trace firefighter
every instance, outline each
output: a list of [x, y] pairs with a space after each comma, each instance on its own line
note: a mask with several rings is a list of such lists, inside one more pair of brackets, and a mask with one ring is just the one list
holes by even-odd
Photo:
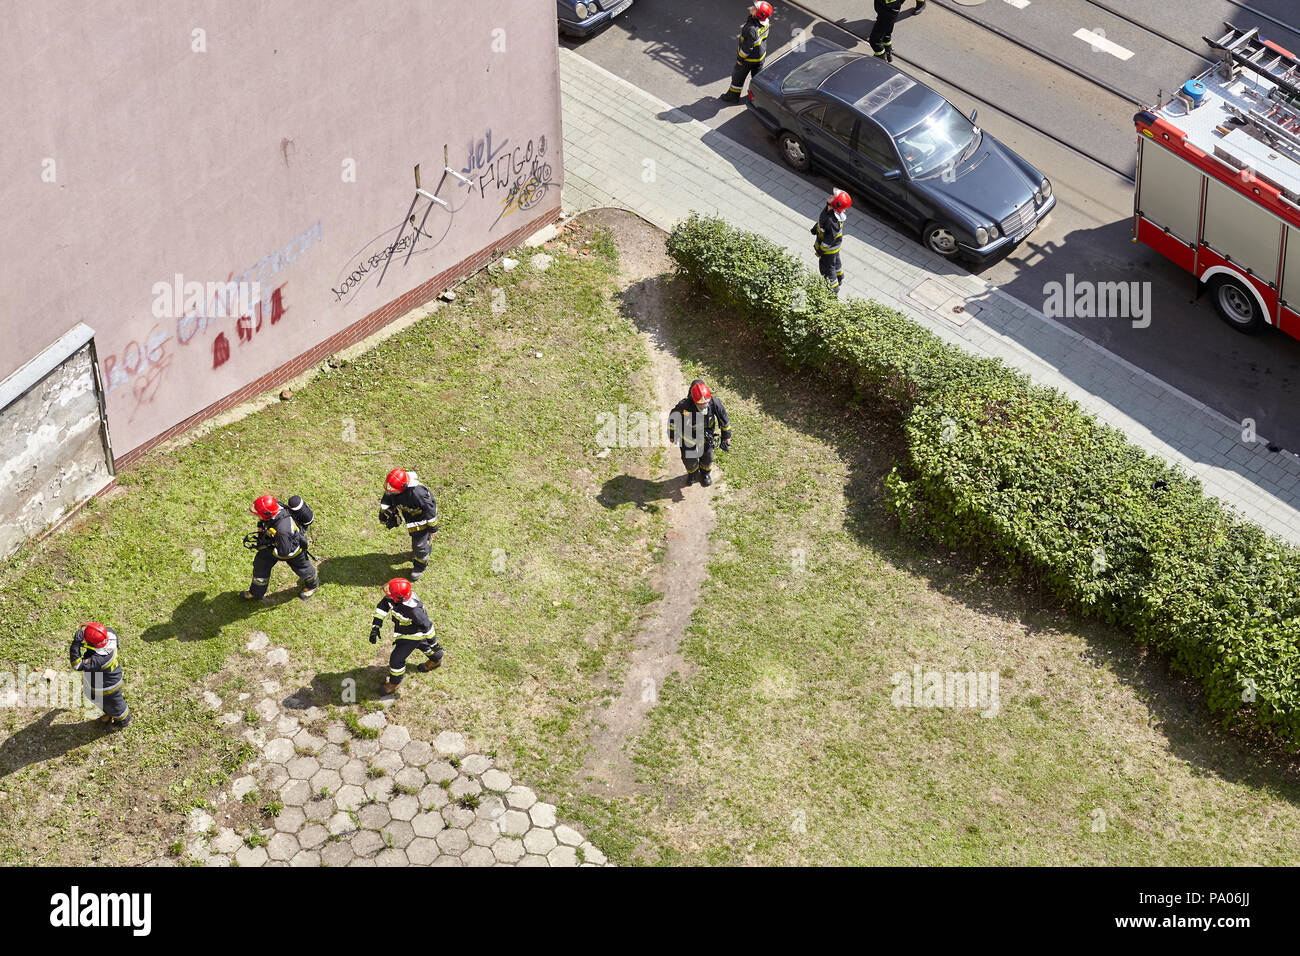
[[382, 689], [385, 694], [392, 694], [397, 690], [405, 674], [407, 657], [416, 650], [424, 651], [428, 658], [416, 668], [422, 672], [429, 672], [440, 667], [444, 652], [434, 635], [434, 628], [422, 602], [413, 594], [410, 582], [402, 578], [394, 578], [383, 587], [383, 595], [375, 609], [369, 641], [376, 645], [381, 635], [383, 621], [391, 613], [394, 618], [395, 644], [389, 660], [388, 675]]
[[761, 69], [766, 53], [766, 42], [769, 31], [769, 21], [774, 10], [769, 2], [756, 2], [748, 7], [748, 18], [741, 28], [736, 65], [734, 69], [730, 88], [719, 99], [733, 104], [738, 102], [747, 77], [757, 74]]
[[840, 252], [843, 236], [843, 222], [852, 203], [848, 194], [840, 189], [834, 189], [811, 232], [816, 236], [815, 252], [818, 257], [820, 274], [828, 280], [837, 298], [843, 281], [843, 272]]
[[[868, 39], [875, 56], [883, 58], [888, 62], [892, 62], [892, 29], [900, 13], [904, 0], [874, 0], [876, 19]], [[918, 14], [924, 10], [926, 0], [917, 0], [915, 9]]]
[[277, 561], [285, 561], [298, 576], [301, 584], [300, 599], [307, 600], [315, 593], [319, 585], [316, 569], [310, 558], [306, 533], [287, 509], [282, 507], [273, 496], [263, 495], [255, 500], [249, 511], [259, 518], [254, 546], [255, 554], [250, 589], [241, 595], [246, 600], [261, 600], [267, 593], [270, 573]]
[[396, 528], [403, 525], [411, 538], [413, 557], [413, 569], [409, 580], [419, 580], [426, 569], [431, 550], [431, 536], [437, 532], [437, 502], [427, 488], [419, 483], [416, 474], [400, 468], [394, 468], [388, 473], [379, 509], [379, 521], [389, 528]]
[[[668, 437], [670, 443], [680, 444], [682, 461], [687, 473], [687, 486], [693, 484], [698, 476], [701, 485], [706, 487], [712, 484], [711, 470], [714, 456], [715, 431], [721, 429], [720, 449], [725, 452], [730, 450], [731, 434], [728, 415], [720, 399], [713, 396], [710, 389], [702, 380], [696, 379], [691, 385], [688, 396], [675, 406], [669, 416]], [[676, 434], [680, 426], [681, 435]]]
[[103, 713], [98, 722], [116, 731], [124, 728], [132, 722], [133, 716], [125, 700], [123, 690], [123, 673], [118, 653], [118, 635], [114, 630], [96, 622], [87, 622], [77, 629], [71, 642], [69, 654], [72, 668], [83, 672], [84, 695]]

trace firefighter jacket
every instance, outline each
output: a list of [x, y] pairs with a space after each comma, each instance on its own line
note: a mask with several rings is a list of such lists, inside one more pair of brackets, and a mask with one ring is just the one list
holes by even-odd
[[840, 251], [843, 237], [843, 223], [846, 218], [844, 213], [837, 212], [828, 205], [823, 210], [817, 222], [812, 231], [816, 236], [815, 252], [819, 255], [832, 255]]
[[903, 0], [875, 0], [874, 7], [877, 14], [893, 13], [896, 14], [901, 11]]
[[385, 492], [380, 500], [379, 521], [393, 528], [403, 524], [408, 532], [415, 534], [425, 531], [437, 531], [437, 507], [435, 498], [425, 486], [417, 483], [411, 483], [401, 492]]
[[398, 602], [385, 595], [377, 605], [372, 623], [372, 631], [379, 631], [385, 618], [392, 614], [394, 623], [394, 632], [397, 637], [410, 639], [430, 636], [433, 632], [433, 625], [421, 601], [413, 595], [407, 600]]
[[84, 672], [84, 687], [86, 695], [93, 699], [119, 691], [123, 682], [123, 674], [118, 653], [118, 635], [112, 628], [106, 628], [108, 639], [103, 648], [96, 648], [84, 643], [84, 629], [78, 628], [70, 646], [70, 662], [73, 669]]
[[[668, 442], [687, 448], [694, 448], [700, 445], [712, 446], [716, 429], [720, 429], [722, 442], [729, 442], [731, 437], [728, 415], [722, 402], [715, 394], [702, 412], [691, 399], [689, 394], [675, 406], [669, 416], [668, 429]], [[681, 431], [679, 443], [677, 431], [679, 422]], [[697, 378], [691, 385], [702, 384]]]
[[742, 27], [739, 39], [738, 59], [745, 62], [756, 63], [761, 63], [765, 57], [766, 51], [765, 46], [769, 31], [769, 25], [767, 21], [761, 21], [750, 15]]
[[288, 560], [302, 553], [307, 545], [306, 536], [286, 508], [282, 507], [274, 518], [258, 520], [258, 551], [273, 550], [274, 557], [278, 560]]

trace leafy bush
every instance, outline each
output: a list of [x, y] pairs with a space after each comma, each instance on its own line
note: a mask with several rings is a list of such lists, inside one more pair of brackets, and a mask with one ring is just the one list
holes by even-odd
[[716, 220], [693, 216], [673, 229], [667, 246], [680, 271], [762, 330], [792, 364], [820, 369], [896, 413], [906, 439], [906, 453], [887, 480], [888, 505], [903, 529], [945, 544], [994, 555], [1039, 580], [1069, 607], [1127, 629], [1139, 640], [1169, 653], [1174, 666], [1203, 682], [1211, 709], [1230, 715], [1240, 712], [1300, 747], [1300, 551], [1270, 536], [1203, 494], [1200, 482], [1133, 445], [1058, 392], [1040, 387], [999, 361], [970, 356], [890, 308], [862, 300], [836, 301], [823, 281], [777, 245]]

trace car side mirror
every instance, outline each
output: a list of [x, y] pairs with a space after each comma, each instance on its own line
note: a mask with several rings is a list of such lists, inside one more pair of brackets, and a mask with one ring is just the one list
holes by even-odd
[[894, 181], [902, 178], [902, 171], [899, 169], [893, 169], [884, 173], [882, 177], [884, 181]]
[[978, 108], [973, 108], [969, 116], [970, 121], [971, 121], [973, 125], [976, 121], [978, 113]]

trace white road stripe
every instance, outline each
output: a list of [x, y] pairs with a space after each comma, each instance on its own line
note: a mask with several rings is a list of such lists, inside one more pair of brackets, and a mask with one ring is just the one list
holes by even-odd
[[1030, 4], [1030, 0], [1003, 0], [1007, 3], [1018, 9], [1023, 9]]
[[1073, 34], [1073, 36], [1087, 43], [1096, 51], [1106, 52], [1125, 62], [1133, 56], [1133, 52], [1107, 39], [1102, 35], [1091, 30], [1080, 29]]

